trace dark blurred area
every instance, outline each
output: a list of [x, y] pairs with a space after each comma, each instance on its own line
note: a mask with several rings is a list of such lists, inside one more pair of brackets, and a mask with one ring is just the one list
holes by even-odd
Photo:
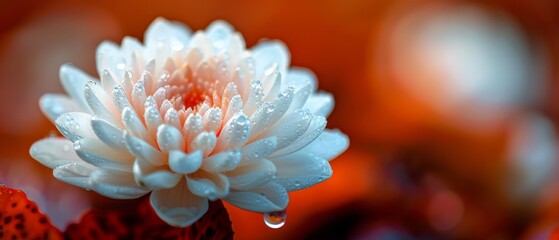
[[559, 2], [552, 0], [520, 1], [409, 1], [399, 0], [297, 1], [293, 0], [243, 1], [36, 1], [25, 0], [0, 2], [0, 106], [3, 116], [0, 121], [0, 182], [24, 190], [62, 229], [89, 207], [122, 204], [56, 181], [49, 170], [33, 160], [28, 154], [29, 146], [38, 139], [57, 133], [55, 128], [40, 112], [37, 99], [46, 92], [63, 92], [57, 76], [60, 64], [69, 62], [95, 76], [95, 48], [103, 40], [121, 41], [127, 35], [141, 39], [149, 23], [159, 16], [184, 23], [194, 31], [205, 28], [212, 20], [225, 19], [242, 33], [249, 47], [263, 39], [281, 39], [291, 50], [292, 65], [311, 69], [318, 76], [320, 89], [334, 94], [337, 106], [329, 119], [329, 128], [339, 128], [351, 138], [350, 149], [331, 162], [334, 174], [330, 180], [305, 190], [291, 193], [286, 225], [279, 229], [266, 228], [261, 215], [227, 206], [237, 239], [546, 239], [559, 224], [559, 160], [556, 128], [559, 118]]

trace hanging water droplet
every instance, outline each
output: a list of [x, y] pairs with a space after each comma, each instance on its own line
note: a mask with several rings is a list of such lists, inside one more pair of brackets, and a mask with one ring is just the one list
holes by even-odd
[[271, 228], [276, 229], [282, 227], [285, 223], [287, 215], [286, 211], [285, 210], [281, 211], [264, 213], [264, 221], [267, 226]]

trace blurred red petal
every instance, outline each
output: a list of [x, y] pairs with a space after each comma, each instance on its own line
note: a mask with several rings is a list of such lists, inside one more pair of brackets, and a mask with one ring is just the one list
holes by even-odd
[[36, 204], [28, 199], [24, 192], [18, 190], [9, 188], [0, 184], [0, 239], [63, 239], [60, 231], [53, 226], [47, 216], [40, 212]]
[[80, 222], [69, 225], [63, 236], [67, 239], [104, 239], [108, 240], [117, 239], [233, 239], [233, 232], [228, 214], [221, 201], [216, 201], [210, 202], [210, 206], [208, 212], [199, 220], [189, 227], [183, 228], [179, 228], [173, 227], [162, 221], [153, 210], [147, 198], [146, 198], [127, 208], [113, 209], [95, 209], [90, 211], [83, 216]]

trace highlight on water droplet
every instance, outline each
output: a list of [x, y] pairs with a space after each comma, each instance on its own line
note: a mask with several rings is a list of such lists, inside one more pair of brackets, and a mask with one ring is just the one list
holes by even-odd
[[264, 213], [264, 216], [263, 216], [265, 224], [269, 227], [275, 229], [281, 228], [285, 223], [287, 215], [286, 210], [281, 210], [283, 211], [280, 211]]

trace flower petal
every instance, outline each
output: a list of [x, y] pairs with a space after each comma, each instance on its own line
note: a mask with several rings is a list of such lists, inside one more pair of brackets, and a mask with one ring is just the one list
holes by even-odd
[[299, 152], [282, 157], [273, 159], [270, 160], [275, 164], [277, 172], [274, 182], [278, 183], [287, 189], [287, 191], [293, 191], [309, 187], [330, 178], [332, 174], [332, 170], [327, 160], [321, 157], [315, 155], [309, 152], [301, 151]]
[[59, 94], [44, 94], [40, 99], [40, 107], [43, 113], [54, 123], [58, 116], [64, 113], [72, 112], [76, 112], [80, 111], [80, 108], [76, 102], [67, 96]]
[[255, 72], [258, 79], [264, 76], [264, 72], [275, 64], [277, 64], [278, 69], [282, 76], [284, 76], [290, 63], [290, 54], [285, 44], [279, 41], [267, 41], [259, 44], [251, 49], [252, 52], [252, 56], [255, 60], [256, 66]]
[[158, 166], [164, 165], [166, 163], [166, 159], [165, 155], [160, 152], [151, 145], [147, 143], [141, 139], [133, 136], [125, 132], [124, 137], [124, 142], [129, 152], [136, 157], [144, 159], [145, 161], [149, 161], [152, 164]]
[[204, 159], [201, 168], [209, 172], [218, 172], [229, 171], [235, 169], [239, 164], [242, 156], [240, 150], [232, 150], [228, 151], [220, 152]]
[[126, 146], [124, 142], [123, 134], [124, 136], [124, 131], [105, 120], [93, 117], [91, 121], [91, 125], [94, 132], [100, 140], [104, 142], [108, 146], [116, 150], [122, 150], [126, 151]]
[[103, 70], [107, 70], [114, 73], [117, 78], [122, 78], [126, 69], [126, 64], [125, 59], [121, 52], [119, 48], [115, 43], [108, 41], [104, 41], [97, 47], [96, 54], [96, 63], [98, 74], [102, 76]]
[[231, 37], [232, 37], [233, 29], [227, 22], [220, 20], [218, 20], [213, 22], [207, 27], [206, 32], [207, 35], [209, 39], [211, 39], [216, 50], [216, 52], [219, 52], [219, 50], [227, 50], [228, 45]]
[[185, 143], [182, 135], [180, 131], [172, 126], [166, 125], [159, 125], [157, 132], [157, 139], [158, 145], [161, 151], [168, 152], [172, 150], [178, 150], [183, 151], [185, 148]]
[[78, 156], [73, 149], [73, 143], [65, 138], [46, 138], [36, 142], [31, 146], [30, 151], [31, 156], [42, 164], [52, 169], [64, 165], [76, 162], [83, 162]]
[[248, 190], [255, 189], [261, 187], [268, 182], [273, 179], [276, 173], [276, 169], [274, 164], [270, 160], [263, 159], [263, 160], [255, 162], [251, 164], [243, 166], [237, 168], [232, 171], [226, 173], [229, 179], [231, 189], [242, 190]]
[[185, 180], [181, 180], [174, 188], [156, 190], [151, 193], [150, 202], [153, 208], [159, 217], [171, 225], [178, 227], [186, 227], [192, 224], [202, 217], [208, 210], [208, 199], [194, 195], [187, 189]]
[[277, 143], [277, 136], [270, 136], [251, 143], [242, 148], [242, 156], [240, 164], [241, 165], [251, 164], [253, 162], [265, 158], [269, 155], [276, 149]]
[[274, 105], [273, 112], [272, 112], [270, 117], [269, 124], [272, 125], [276, 123], [279, 119], [281, 119], [290, 107], [292, 102], [294, 98], [294, 88], [291, 87], [281, 93], [275, 100], [273, 103]]
[[250, 123], [249, 119], [246, 115], [242, 114], [237, 114], [229, 120], [223, 128], [217, 142], [215, 149], [216, 152], [223, 151], [221, 150], [235, 149], [239, 148], [245, 144], [248, 139], [250, 132]]
[[306, 146], [315, 140], [322, 133], [325, 128], [327, 123], [325, 118], [321, 116], [313, 116], [308, 128], [303, 135], [296, 140], [289, 144], [283, 148], [276, 151], [269, 156], [274, 157], [288, 154], [296, 151]]
[[334, 107], [334, 101], [333, 96], [329, 93], [322, 92], [311, 95], [303, 107], [304, 108], [309, 109], [313, 114], [325, 117], [328, 117], [332, 111]]
[[55, 123], [59, 131], [67, 138], [71, 141], [75, 141], [82, 138], [86, 137], [95, 138], [91, 125], [91, 118], [92, 116], [86, 113], [78, 112], [72, 112], [68, 113], [63, 113], [56, 119]]
[[195, 172], [197, 173], [187, 175], [187, 181], [188, 189], [194, 194], [200, 196], [209, 198], [210, 200], [214, 200], [218, 198], [222, 198], [229, 193], [229, 183], [228, 178], [224, 175], [220, 173], [209, 173], [202, 171]]
[[274, 104], [268, 102], [261, 105], [260, 106], [250, 117], [251, 129], [249, 140], [253, 140], [259, 136], [263, 131], [268, 129], [271, 118], [274, 111]]
[[132, 170], [132, 164], [133, 158], [128, 152], [116, 151], [110, 148], [103, 143], [99, 140], [95, 138], [83, 138], [74, 142], [74, 149], [79, 157], [85, 161], [95, 166], [106, 169], [111, 169], [129, 172], [133, 171]]
[[271, 212], [284, 210], [287, 206], [289, 199], [286, 189], [280, 185], [273, 182], [270, 182], [261, 188], [248, 192], [231, 192], [223, 199], [231, 204], [243, 209], [256, 212]]
[[94, 80], [94, 79], [82, 71], [69, 64], [65, 64], [61, 66], [59, 71], [60, 79], [65, 91], [67, 92], [72, 99], [74, 99], [81, 109], [85, 112], [91, 112], [85, 98], [84, 94], [85, 85], [90, 81]]
[[202, 163], [203, 158], [202, 151], [198, 150], [191, 153], [187, 154], [181, 151], [171, 150], [169, 153], [169, 166], [171, 170], [177, 173], [185, 174], [189, 174], [197, 171], [200, 167]]
[[76, 162], [60, 166], [54, 169], [53, 172], [54, 177], [63, 182], [76, 186], [83, 188], [90, 189], [91, 187], [89, 183], [89, 177], [93, 171], [97, 170], [98, 168], [85, 162]]
[[153, 140], [142, 122], [136, 113], [132, 108], [127, 107], [123, 109], [122, 115], [122, 119], [128, 133], [136, 137], [146, 140], [148, 144], [153, 145], [155, 145], [155, 141]]
[[84, 91], [84, 95], [87, 102], [94, 115], [101, 118], [106, 120], [114, 124], [121, 126], [120, 115], [119, 117], [120, 112], [118, 111], [111, 98], [105, 91], [94, 82], [89, 82], [85, 87]]
[[163, 189], [172, 188], [179, 183], [182, 177], [182, 174], [176, 174], [170, 171], [167, 166], [157, 166], [153, 165], [147, 161], [143, 160], [142, 158], [138, 158], [134, 163], [133, 170], [135, 180], [138, 185], [152, 189]]
[[291, 68], [288, 72], [286, 77], [282, 84], [281, 89], [284, 90], [289, 87], [293, 87], [296, 92], [310, 85], [309, 91], [306, 93], [307, 95], [317, 90], [317, 84], [316, 75], [311, 71], [307, 69], [303, 68]]
[[151, 50], [155, 50], [158, 43], [162, 43], [168, 45], [173, 50], [179, 50], [186, 47], [189, 41], [191, 33], [189, 29], [185, 26], [177, 22], [171, 22], [163, 18], [159, 17], [152, 22], [146, 31], [144, 37], [146, 46]]
[[344, 134], [338, 130], [333, 130], [327, 129], [322, 132], [322, 134], [311, 143], [304, 148], [299, 151], [306, 152], [310, 152], [325, 159], [329, 161], [333, 159], [343, 152], [348, 148], [349, 144], [349, 138]]
[[217, 138], [214, 132], [202, 132], [197, 136], [195, 137], [190, 145], [188, 145], [188, 152], [193, 152], [201, 149], [203, 157], [207, 157], [214, 149], [217, 141]]
[[221, 109], [217, 108], [210, 108], [203, 116], [203, 122], [204, 128], [206, 131], [210, 131], [217, 132], [220, 130], [222, 118], [222, 113]]
[[264, 97], [264, 91], [262, 86], [262, 82], [257, 80], [252, 80], [251, 83], [250, 87], [251, 87], [250, 93], [246, 102], [243, 109], [245, 113], [250, 115], [261, 105], [262, 105]]
[[187, 138], [187, 145], [190, 145], [194, 138], [200, 134], [203, 130], [203, 124], [202, 117], [198, 115], [191, 114], [186, 120], [182, 129], [183, 133]]
[[95, 191], [104, 196], [109, 197], [115, 199], [134, 199], [142, 196], [150, 192], [150, 190], [138, 186], [134, 180], [134, 176], [130, 173], [118, 172], [109, 172], [105, 170], [99, 169], [91, 173], [89, 181], [91, 188]]
[[307, 130], [309, 126], [312, 119], [312, 115], [309, 110], [304, 110], [300, 109], [288, 115], [283, 118], [268, 132], [268, 136], [276, 136], [278, 141], [277, 144], [277, 150], [287, 146], [302, 136]]

